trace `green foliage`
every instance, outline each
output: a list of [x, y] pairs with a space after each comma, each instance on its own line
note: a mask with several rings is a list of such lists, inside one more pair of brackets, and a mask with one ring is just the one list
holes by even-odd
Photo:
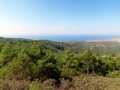
[[78, 69], [78, 63], [77, 59], [76, 54], [69, 49], [67, 49], [66, 51], [65, 49], [63, 56], [62, 55], [62, 59], [60, 63], [61, 68], [60, 66], [61, 72], [61, 77], [66, 78], [70, 78], [74, 76], [77, 76], [78, 74], [77, 67]]
[[107, 77], [113, 78], [120, 77], [120, 71], [109, 71], [109, 74], [108, 72]]
[[30, 84], [29, 89], [30, 90], [42, 90], [40, 86], [40, 83], [36, 81], [34, 81]]
[[[118, 76], [118, 73], [114, 72], [115, 71], [119, 71], [120, 67], [120, 58], [116, 55], [118, 54], [101, 55], [97, 54], [90, 49], [86, 49], [79, 51], [78, 49], [77, 51], [75, 50], [71, 47], [72, 43], [68, 45], [69, 44], [55, 42], [49, 41], [45, 41], [25, 40], [8, 40], [8, 39], [0, 42], [0, 78], [6, 79], [5, 78], [20, 80], [30, 80], [32, 81], [36, 79], [43, 81], [47, 79], [54, 79], [58, 81], [61, 78], [69, 79], [73, 77], [78, 76], [81, 74], [93, 74], [106, 76], [107, 75], [111, 77]], [[89, 42], [90, 46], [94, 44]], [[83, 43], [85, 42], [82, 42], [82, 44], [78, 44], [84, 46]]]
[[38, 63], [39, 77], [40, 75], [39, 79], [40, 78], [43, 80], [49, 78], [59, 79], [60, 77], [60, 71], [58, 69], [57, 65], [57, 61], [52, 57], [50, 58], [49, 58], [45, 60], [40, 60], [36, 63]]

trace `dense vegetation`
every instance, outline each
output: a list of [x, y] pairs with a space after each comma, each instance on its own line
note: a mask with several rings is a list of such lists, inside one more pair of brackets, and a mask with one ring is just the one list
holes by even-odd
[[[37, 84], [38, 81], [43, 82], [47, 80], [51, 79], [55, 80], [55, 87], [59, 88], [61, 84], [61, 79], [68, 80], [71, 82], [75, 79], [73, 78], [76, 77], [83, 75], [94, 75], [108, 77], [119, 77], [120, 75], [120, 59], [118, 55], [117, 57], [117, 54], [104, 54], [94, 53], [89, 47], [82, 49], [78, 50], [77, 46], [74, 48], [72, 48], [72, 45], [68, 43], [67, 44], [65, 43], [55, 42], [44, 40], [46, 41], [35, 40], [15, 39], [8, 39], [0, 38], [0, 79], [3, 80], [14, 80], [19, 81], [24, 80], [29, 81], [28, 83], [35, 81], [35, 82], [31, 84], [32, 86], [28, 87], [31, 88], [38, 87], [38, 90], [39, 90], [39, 84], [38, 86]], [[33, 90], [35, 89], [31, 89], [29, 90]], [[36, 86], [35, 85], [34, 87], [34, 83]], [[23, 90], [25, 89], [20, 89]]]

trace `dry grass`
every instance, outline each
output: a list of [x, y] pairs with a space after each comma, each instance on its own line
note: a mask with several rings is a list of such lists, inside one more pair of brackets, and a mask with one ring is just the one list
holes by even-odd
[[78, 77], [74, 77], [72, 82], [68, 81], [66, 81], [62, 80], [61, 83], [62, 81], [60, 88], [57, 90], [120, 90], [120, 78], [110, 78], [99, 76], [82, 76]]
[[[55, 87], [58, 85], [56, 85], [56, 81], [52, 79], [49, 79], [41, 83], [42, 82], [37, 81], [38, 85], [39, 84], [38, 86], [40, 86], [40, 90], [120, 90], [120, 78], [110, 78], [99, 76], [87, 76], [81, 75], [83, 76], [75, 77], [74, 77], [72, 81], [68, 80], [61, 79], [61, 82], [59, 87]], [[29, 86], [34, 82], [32, 82], [23, 80], [19, 81], [13, 80], [0, 80], [0, 90], [30, 90]]]
[[30, 82], [25, 80], [18, 81], [14, 80], [0, 80], [0, 90], [26, 90], [24, 89], [28, 90]]

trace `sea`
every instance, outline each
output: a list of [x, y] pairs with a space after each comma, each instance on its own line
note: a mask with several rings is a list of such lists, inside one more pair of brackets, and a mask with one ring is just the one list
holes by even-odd
[[120, 38], [120, 35], [31, 35], [27, 36], [23, 35], [25, 36], [22, 35], [20, 36], [14, 36], [11, 38], [21, 38], [35, 40], [47, 40], [61, 42], [75, 41], [79, 41], [92, 40], [101, 40], [115, 38]]

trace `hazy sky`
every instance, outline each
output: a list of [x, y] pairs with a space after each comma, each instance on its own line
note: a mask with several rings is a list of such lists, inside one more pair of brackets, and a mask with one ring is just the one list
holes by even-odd
[[106, 35], [106, 34], [110, 35], [114, 34], [115, 35], [120, 35], [120, 0], [0, 0], [0, 36], [4, 36], [21, 35], [64, 35], [68, 34], [69, 35], [73, 34], [77, 35], [86, 34], [102, 34]]

